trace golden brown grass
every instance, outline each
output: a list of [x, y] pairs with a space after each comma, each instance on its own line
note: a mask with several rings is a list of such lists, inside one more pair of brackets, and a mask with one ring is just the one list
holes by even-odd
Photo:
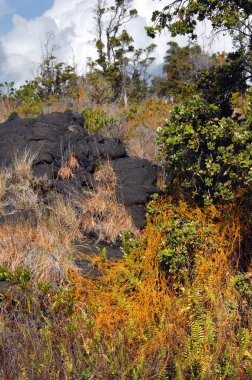
[[75, 170], [79, 168], [79, 163], [74, 153], [71, 153], [70, 155], [65, 161], [61, 167], [58, 172], [58, 178], [65, 180], [69, 180], [74, 177], [74, 170]]
[[[248, 380], [251, 373], [251, 319], [246, 298], [235, 288], [240, 242], [241, 224], [238, 209], [209, 207], [202, 210], [188, 205], [181, 200], [176, 206], [170, 197], [151, 203], [152, 212], [149, 217], [147, 227], [136, 247], [120, 261], [110, 262], [103, 256], [94, 258], [93, 263], [100, 270], [101, 276], [93, 279], [84, 277], [67, 258], [72, 250], [69, 232], [73, 231], [69, 225], [64, 227], [61, 223], [61, 218], [57, 217], [35, 229], [5, 227], [1, 232], [2, 263], [13, 269], [21, 264], [29, 268], [32, 274], [32, 279], [28, 286], [11, 283], [3, 299], [1, 313], [1, 347], [0, 358], [2, 365], [0, 372], [3, 380], [16, 379], [98, 379], [102, 380], [167, 379], [235, 379]], [[202, 250], [195, 249], [193, 253], [195, 258], [193, 270], [180, 278], [161, 269], [157, 254], [166, 237], [168, 222], [177, 217], [200, 221], [199, 235], [204, 243]], [[21, 258], [20, 252], [26, 252]]]
[[31, 179], [32, 175], [32, 166], [37, 154], [35, 153], [31, 153], [30, 151], [26, 150], [25, 151], [19, 152], [15, 152], [13, 159], [13, 163], [12, 168], [13, 176], [18, 180], [27, 180]]
[[10, 171], [6, 169], [2, 169], [0, 172], [0, 213], [1, 211], [1, 210], [4, 205], [4, 200], [8, 187], [8, 180], [10, 179], [11, 175]]
[[4, 122], [9, 116], [11, 113], [15, 111], [15, 105], [14, 101], [13, 101], [9, 99], [1, 99], [0, 102], [0, 123]]
[[88, 350], [95, 358], [94, 377], [106, 379], [152, 379], [248, 379], [251, 369], [250, 363], [251, 355], [251, 321], [248, 308], [234, 287], [236, 268], [232, 262], [239, 252], [240, 234], [240, 224], [237, 214], [231, 209], [227, 210], [227, 216], [222, 215], [223, 211], [212, 207], [203, 210], [190, 208], [183, 202], [173, 211], [192, 220], [199, 220], [205, 228], [199, 231], [205, 243], [204, 251], [195, 251], [195, 266], [191, 275], [180, 279], [173, 276], [168, 277], [160, 268], [157, 253], [164, 237], [164, 231], [157, 227], [174, 216], [169, 200], [158, 206], [160, 211], [154, 218], [149, 220], [140, 247], [135, 249], [123, 261], [112, 263], [96, 257], [95, 261], [103, 274], [96, 282], [79, 278], [77, 289], [80, 302], [85, 302], [90, 310], [93, 323], [89, 340]]
[[152, 98], [142, 102], [135, 110], [134, 108], [129, 110], [127, 116], [127, 120], [124, 131], [124, 139], [129, 155], [148, 159], [152, 161], [158, 161], [158, 148], [155, 140], [157, 128], [163, 125], [166, 119], [169, 118], [172, 107], [173, 104], [157, 99]]
[[123, 204], [118, 203], [116, 196], [116, 193], [120, 190], [118, 186], [117, 180], [112, 167], [108, 159], [108, 161], [100, 165], [94, 174], [95, 182], [94, 190], [86, 192], [86, 196], [81, 202], [82, 213], [81, 214], [81, 223], [85, 232], [93, 234], [101, 241], [115, 242], [123, 230], [135, 230], [131, 217], [129, 213]]
[[22, 153], [16, 153], [14, 157], [12, 167], [4, 168], [0, 169], [0, 214], [4, 214], [6, 212], [6, 208], [11, 210], [11, 212], [17, 211], [32, 210], [36, 210], [40, 215], [40, 208], [38, 196], [34, 190], [31, 184], [33, 176], [32, 175], [32, 165], [34, 158], [35, 160], [36, 155], [26, 151]]
[[155, 141], [156, 133], [151, 130], [147, 128], [138, 128], [134, 130], [135, 131], [131, 130], [126, 132], [124, 141], [127, 149], [127, 153], [131, 156], [136, 157], [147, 159], [154, 162], [158, 162], [158, 147]]
[[[252, 373], [251, 360], [251, 315], [249, 311], [249, 281], [251, 267], [248, 262], [248, 273], [239, 273], [239, 260], [251, 230], [240, 218], [240, 205], [198, 208], [183, 201], [165, 197], [150, 203], [147, 226], [142, 235], [136, 238], [133, 245], [130, 238], [123, 243], [132, 247], [122, 260], [111, 262], [102, 254], [93, 258], [92, 263], [101, 274], [95, 278], [83, 275], [72, 260], [79, 255], [73, 241], [81, 239], [83, 233], [94, 234], [101, 240], [115, 242], [123, 230], [132, 230], [138, 234], [125, 207], [117, 202], [116, 193], [120, 190], [113, 170], [109, 161], [101, 165], [95, 173], [94, 189], [75, 199], [55, 195], [50, 204], [42, 207], [32, 186], [31, 157], [27, 152], [24, 159], [17, 160], [12, 170], [3, 170], [0, 175], [0, 198], [4, 205], [11, 195], [19, 209], [35, 209], [37, 216], [37, 225], [24, 222], [19, 226], [0, 226], [0, 378], [4, 380], [21, 379], [55, 380], [62, 379], [134, 380], [169, 379], [247, 380]], [[173, 255], [177, 247], [183, 248], [190, 244], [191, 267], [181, 267], [177, 273], [162, 268], [159, 259], [160, 249], [171, 248], [174, 235], [177, 240], [173, 244], [174, 250], [166, 253]], [[197, 244], [190, 243], [190, 233], [179, 236], [185, 221], [196, 222]], [[78, 164], [72, 155], [67, 162], [70, 169], [75, 170]]]
[[155, 132], [158, 127], [162, 126], [167, 118], [169, 118], [173, 106], [172, 102], [167, 103], [167, 101], [153, 98], [151, 98], [142, 102], [135, 112], [131, 112], [129, 116], [129, 120], [127, 124], [127, 128], [131, 129], [135, 129], [139, 127], [144, 127], [151, 130]]

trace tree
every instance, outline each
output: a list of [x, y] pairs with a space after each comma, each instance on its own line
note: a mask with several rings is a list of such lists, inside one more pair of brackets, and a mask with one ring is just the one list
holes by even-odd
[[95, 40], [94, 40], [97, 50], [98, 54], [98, 58], [97, 62], [105, 73], [114, 62], [116, 57], [116, 51], [120, 46], [120, 36], [122, 29], [126, 24], [137, 16], [137, 11], [131, 7], [133, 0], [114, 0], [112, 5], [108, 5], [106, 0], [98, 0], [96, 6], [94, 10], [94, 19], [96, 24], [95, 33]]
[[21, 107], [21, 112], [26, 115], [31, 114], [35, 116], [39, 114], [41, 111], [45, 102], [49, 101], [54, 101], [71, 100], [79, 96], [79, 79], [75, 67], [72, 66], [63, 62], [59, 62], [55, 54], [57, 48], [53, 43], [54, 38], [52, 34], [48, 34], [45, 43], [42, 47], [42, 57], [37, 70], [37, 74], [34, 79], [25, 82], [19, 89], [15, 91], [15, 98], [17, 102]]
[[151, 44], [145, 48], [135, 49], [131, 58], [129, 62], [128, 72], [130, 76], [131, 80], [131, 84], [130, 97], [134, 100], [138, 101], [145, 98], [148, 92], [148, 83], [150, 76], [148, 73], [149, 66], [155, 61], [155, 57], [152, 54], [156, 48], [156, 44]]
[[242, 35], [245, 39], [249, 38], [249, 43], [252, 43], [251, 39], [252, 29], [251, 21], [252, 11], [252, 4], [250, 0], [232, 0], [228, 1], [224, 0], [207, 0], [203, 1], [199, 0], [174, 0], [164, 7], [162, 11], [153, 11], [152, 20], [155, 24], [154, 27], [147, 28], [147, 30], [151, 36], [157, 31], [168, 27], [174, 37], [179, 34], [190, 34], [192, 38], [196, 38], [195, 30], [196, 26], [196, 21], [203, 21], [207, 19], [211, 22], [212, 26], [215, 31], [229, 31], [233, 36]]
[[197, 23], [208, 19], [211, 23], [214, 33], [225, 32], [229, 33], [233, 38], [234, 44], [241, 50], [246, 61], [247, 70], [248, 74], [247, 79], [252, 77], [251, 66], [252, 62], [251, 58], [252, 52], [252, 4], [251, 0], [208, 0], [204, 1], [186, 0], [173, 0], [160, 11], [155, 11], [152, 16], [153, 26], [147, 28], [147, 33], [153, 38], [156, 32], [161, 30], [167, 27], [173, 36], [189, 34], [193, 40], [197, 37], [195, 31]]
[[137, 10], [132, 8], [133, 0], [112, 0], [108, 2], [105, 0], [98, 0], [94, 9], [95, 29], [95, 37], [94, 41], [97, 49], [98, 57], [95, 61], [89, 60], [89, 72], [86, 78], [92, 78], [93, 84], [95, 76], [100, 80], [101, 76], [109, 83], [111, 84], [114, 92], [114, 100], [122, 101], [126, 107], [129, 99], [138, 100], [147, 95], [148, 77], [147, 72], [148, 68], [155, 58], [151, 55], [156, 45], [152, 44], [144, 48], [136, 49], [132, 37], [126, 29], [126, 25], [137, 16]]
[[131, 8], [133, 0], [114, 0], [108, 4], [106, 0], [98, 0], [94, 9], [95, 31], [95, 37], [94, 41], [97, 49], [98, 59], [90, 62], [89, 68], [92, 68], [91, 75], [95, 72], [98, 76], [101, 72], [105, 78], [112, 84], [114, 90], [115, 98], [122, 99], [126, 107], [128, 102], [127, 85], [128, 77], [127, 73], [128, 57], [128, 53], [133, 52], [134, 48], [132, 44], [134, 40], [124, 28], [126, 24], [137, 16], [137, 11]]
[[207, 69], [214, 63], [214, 58], [203, 52], [199, 45], [188, 45], [184, 47], [180, 47], [176, 42], [171, 41], [167, 43], [168, 49], [164, 58], [165, 63], [163, 67], [164, 78], [156, 78], [153, 82], [153, 90], [159, 95], [167, 97], [173, 97], [176, 99], [184, 98], [198, 92], [197, 86], [198, 80], [202, 71]]
[[14, 82], [6, 82], [6, 81], [3, 83], [0, 82], [0, 98], [1, 100], [8, 99], [13, 99], [15, 95], [15, 93]]
[[38, 67], [38, 72], [36, 77], [34, 81], [37, 86], [38, 95], [39, 95], [41, 99], [45, 99], [50, 96], [54, 96], [59, 99], [64, 98], [76, 97], [78, 94], [78, 77], [76, 73], [76, 69], [74, 66], [67, 64], [63, 62], [59, 62], [55, 54], [58, 48], [54, 43], [54, 35], [50, 33], [47, 34], [45, 43], [41, 46], [42, 54], [41, 62]]

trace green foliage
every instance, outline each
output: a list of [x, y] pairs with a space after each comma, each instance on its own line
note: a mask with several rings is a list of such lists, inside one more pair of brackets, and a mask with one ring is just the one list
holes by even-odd
[[144, 48], [135, 49], [129, 60], [128, 64], [127, 71], [130, 81], [128, 91], [131, 102], [139, 102], [140, 100], [145, 99], [148, 93], [148, 80], [150, 76], [148, 74], [148, 69], [151, 64], [155, 61], [155, 57], [152, 54], [156, 48], [157, 45], [151, 44]]
[[220, 55], [216, 57], [215, 64], [200, 73], [197, 84], [198, 89], [204, 98], [210, 103], [215, 104], [221, 108], [223, 116], [229, 116], [233, 113], [231, 97], [234, 92], [244, 93], [247, 87], [246, 80], [246, 66], [242, 52], [239, 51], [225, 55]]
[[100, 109], [85, 108], [82, 112], [83, 112], [84, 118], [84, 124], [88, 131], [93, 134], [98, 133], [101, 129], [107, 125], [110, 125], [115, 123], [115, 121], [114, 117], [110, 116], [108, 116], [106, 112]]
[[177, 105], [172, 111], [171, 118], [163, 127], [158, 130], [158, 136], [157, 140], [166, 163], [166, 168], [170, 181], [169, 188], [173, 190], [177, 188], [190, 195], [196, 200], [203, 201], [207, 204], [217, 200], [229, 200], [234, 199], [237, 189], [246, 187], [250, 178], [250, 174], [252, 165], [251, 146], [252, 142], [252, 134], [249, 121], [239, 123], [230, 118], [220, 118], [218, 107], [207, 103], [196, 95], [193, 99]]
[[32, 80], [28, 81], [17, 90], [13, 94], [18, 106], [18, 110], [23, 116], [37, 117], [41, 112], [46, 102], [51, 101], [57, 101], [70, 98], [73, 99], [77, 97], [79, 92], [78, 87], [78, 78], [74, 68], [71, 66], [62, 62], [58, 62], [55, 56], [50, 56], [45, 59], [40, 66], [40, 74]]
[[234, 277], [233, 282], [236, 289], [241, 295], [245, 297], [251, 302], [252, 300], [252, 285], [248, 277], [247, 279], [243, 274], [241, 274]]
[[[158, 197], [153, 197], [153, 200], [148, 204], [147, 213], [152, 217], [159, 215], [162, 220], [154, 226], [156, 231], [162, 234], [162, 239], [157, 253], [160, 264], [168, 273], [178, 276], [182, 279], [192, 271], [194, 263], [194, 259], [196, 252], [199, 252], [203, 250], [205, 243], [201, 236], [200, 231], [204, 230], [204, 234], [208, 232], [208, 227], [203, 226], [201, 222], [184, 216], [182, 212], [181, 214], [175, 202], [174, 205], [166, 205], [162, 208], [158, 199]], [[162, 218], [162, 212], [163, 209], [170, 214], [170, 218]]]
[[46, 57], [40, 66], [40, 72], [38, 77], [36, 77], [34, 81], [37, 86], [37, 93], [41, 99], [45, 99], [51, 96], [55, 96], [59, 99], [66, 98], [73, 98], [78, 96], [78, 78], [74, 67], [63, 62], [57, 62], [57, 58], [54, 55]]
[[251, 55], [252, 53], [252, 34], [251, 30], [252, 12], [252, 5], [251, 0], [238, 1], [234, 0], [229, 1], [223, 0], [212, 0], [200, 1], [190, 0], [186, 1], [180, 0], [176, 0], [171, 2], [166, 1], [167, 5], [160, 11], [154, 11], [152, 17], [153, 25], [147, 28], [147, 32], [150, 37], [155, 37], [156, 33], [167, 27], [173, 37], [180, 35], [189, 35], [193, 39], [197, 39], [196, 28], [199, 22], [209, 20], [215, 33], [221, 33], [224, 31], [229, 34], [233, 39], [234, 43], [241, 51], [246, 69], [246, 77], [251, 79], [252, 75]]
[[6, 82], [6, 81], [3, 83], [0, 82], [0, 99], [13, 99], [15, 94], [14, 82]]
[[121, 235], [121, 244], [120, 248], [124, 255], [126, 255], [130, 254], [131, 251], [136, 248], [139, 247], [139, 239], [137, 239], [132, 231], [126, 230]]
[[192, 267], [193, 263], [194, 254], [196, 249], [200, 250], [202, 247], [203, 242], [202, 242], [198, 233], [198, 231], [201, 223], [185, 219], [184, 220], [178, 217], [173, 219], [167, 220], [167, 223], [160, 226], [165, 234], [165, 239], [163, 239], [162, 243], [158, 252], [158, 258], [161, 264], [165, 267], [167, 271], [171, 273], [176, 274], [180, 273], [180, 275], [184, 274]]
[[158, 95], [165, 96], [172, 96], [178, 99], [183, 99], [189, 97], [198, 92], [197, 85], [198, 79], [202, 70], [207, 69], [213, 62], [213, 58], [207, 54], [203, 53], [199, 45], [188, 45], [184, 47], [180, 47], [176, 42], [170, 42], [166, 45], [169, 47], [164, 58], [164, 62], [163, 71], [165, 75], [165, 78], [160, 78], [159, 84], [157, 80], [153, 82], [153, 89]]
[[18, 267], [14, 272], [15, 273], [11, 273], [6, 267], [0, 266], [0, 281], [4, 281], [12, 283], [18, 283], [23, 287], [24, 287], [29, 283], [31, 278], [31, 274], [27, 269], [22, 267]]
[[152, 21], [157, 24], [148, 28], [147, 31], [151, 37], [155, 36], [155, 32], [167, 27], [172, 34], [172, 36], [189, 34], [194, 38], [196, 37], [195, 33], [196, 21], [202, 21], [206, 19], [210, 20], [213, 28], [216, 29], [224, 28], [230, 30], [230, 32], [235, 33], [239, 31], [245, 35], [248, 30], [249, 32], [249, 20], [252, 13], [252, 5], [250, 0], [240, 1], [233, 0], [229, 1], [221, 0], [216, 0], [198, 1], [190, 0], [185, 2], [181, 0], [175, 0], [164, 7], [163, 11], [157, 11], [153, 12]]
[[16, 91], [15, 95], [15, 99], [22, 113], [22, 114], [36, 117], [40, 114], [43, 106], [44, 102], [39, 95], [38, 92], [39, 87], [37, 82], [35, 81], [36, 80], [28, 82], [28, 81], [17, 90]]
[[111, 103], [114, 98], [114, 93], [112, 84], [105, 75], [95, 69], [95, 64], [94, 66], [90, 60], [89, 62], [90, 72], [86, 74], [85, 83], [86, 81], [87, 94], [92, 103], [98, 104]]

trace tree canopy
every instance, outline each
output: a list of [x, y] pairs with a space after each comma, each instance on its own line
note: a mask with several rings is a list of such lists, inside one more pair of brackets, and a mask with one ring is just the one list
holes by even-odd
[[175, 0], [165, 6], [162, 11], [156, 11], [153, 13], [152, 20], [154, 23], [154, 27], [148, 28], [149, 35], [154, 37], [155, 31], [159, 31], [167, 27], [173, 35], [171, 36], [190, 34], [194, 38], [196, 37], [195, 30], [198, 21], [209, 20], [215, 30], [228, 30], [233, 35], [240, 34], [249, 39], [250, 44], [252, 43], [251, 39], [252, 29], [251, 21], [252, 11], [252, 2], [249, 0], [233, 0], [229, 1], [223, 0]]

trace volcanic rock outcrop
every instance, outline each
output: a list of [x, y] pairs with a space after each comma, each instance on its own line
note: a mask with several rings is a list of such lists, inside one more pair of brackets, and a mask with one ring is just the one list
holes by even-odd
[[[56, 112], [33, 119], [21, 119], [14, 113], [5, 122], [0, 124], [0, 167], [11, 165], [15, 156], [23, 152], [29, 152], [34, 155], [33, 166], [33, 172], [36, 177], [47, 177], [55, 191], [60, 193], [73, 192], [78, 192], [82, 189], [92, 189], [95, 183], [93, 174], [98, 163], [109, 158], [117, 178], [120, 189], [117, 194], [118, 200], [126, 205], [131, 213], [134, 223], [139, 227], [143, 224], [145, 211], [145, 204], [150, 194], [159, 191], [156, 185], [157, 177], [157, 167], [146, 160], [128, 156], [125, 147], [117, 141], [97, 135], [90, 135], [84, 127], [84, 119], [80, 114], [67, 111], [63, 113]], [[73, 171], [73, 176], [64, 179], [58, 175], [60, 168], [64, 167], [66, 160], [72, 153], [79, 163]]]

